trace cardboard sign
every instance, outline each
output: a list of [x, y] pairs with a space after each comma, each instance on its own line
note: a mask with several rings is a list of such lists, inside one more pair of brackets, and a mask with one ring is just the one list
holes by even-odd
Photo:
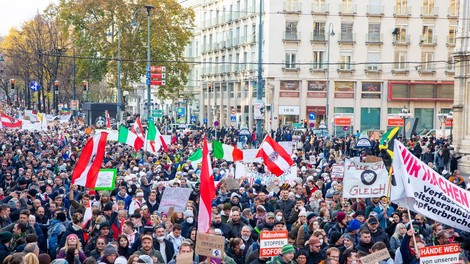
[[458, 263], [459, 260], [460, 248], [459, 244], [448, 244], [450, 245], [433, 246], [425, 247], [420, 249], [420, 263], [423, 264], [446, 263]]
[[184, 188], [172, 187], [174, 188], [167, 187], [164, 191], [158, 210], [158, 212], [163, 212], [165, 213], [169, 212], [170, 208], [174, 206], [174, 212], [184, 212], [186, 208], [186, 204], [188, 200], [191, 193], [192, 189], [188, 188]]
[[337, 164], [333, 164], [331, 168], [331, 175], [332, 179], [342, 179], [344, 177], [344, 173], [345, 169], [344, 170], [344, 165]]
[[379, 262], [380, 261], [390, 258], [390, 254], [389, 253], [387, 248], [380, 250], [369, 255], [365, 256], [361, 258], [361, 263], [366, 264], [374, 264]]
[[288, 243], [288, 233], [287, 229], [282, 231], [262, 231], [260, 235], [260, 257], [271, 257], [278, 256], [282, 252], [282, 247]]
[[239, 188], [239, 180], [237, 179], [233, 179], [229, 178], [231, 179], [226, 179], [225, 182], [227, 186], [227, 189], [230, 190], [238, 190]]
[[200, 255], [218, 259], [222, 259], [224, 250], [225, 239], [223, 236], [219, 236], [215, 235], [200, 233], [198, 231], [197, 236], [195, 253]]
[[94, 190], [113, 190], [115, 185], [117, 174], [117, 169], [100, 169], [97, 178]]
[[183, 254], [178, 254], [176, 257], [176, 263], [179, 264], [192, 264], [193, 262], [193, 254], [191, 253], [181, 253]]
[[364, 163], [371, 163], [380, 162], [384, 160], [380, 157], [375, 156], [371, 155], [367, 155], [364, 159]]

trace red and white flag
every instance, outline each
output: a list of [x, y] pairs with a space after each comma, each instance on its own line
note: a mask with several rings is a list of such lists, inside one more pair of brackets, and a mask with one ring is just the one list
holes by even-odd
[[22, 126], [22, 121], [9, 116], [3, 113], [1, 115], [1, 126], [5, 128], [21, 128]]
[[269, 135], [268, 134], [262, 143], [258, 152], [256, 156], [258, 158], [263, 158], [264, 163], [267, 167], [269, 171], [277, 176], [284, 174], [294, 163], [292, 159], [285, 149], [280, 145], [273, 139]]
[[169, 150], [167, 145], [162, 135], [159, 131], [157, 127], [156, 130], [157, 136], [159, 140], [161, 145], [166, 153], [167, 151], [168, 153], [168, 149]]
[[203, 150], [202, 165], [200, 177], [200, 201], [199, 205], [198, 228], [198, 232], [204, 233], [208, 233], [209, 231], [212, 219], [212, 202], [215, 197], [215, 187], [210, 155], [209, 154], [209, 150], [207, 144], [206, 136], [204, 134], [203, 145]]
[[134, 133], [145, 142], [145, 139], [144, 132], [140, 118], [141, 117], [137, 117], [137, 118], [132, 127], [131, 131]]
[[103, 162], [108, 134], [107, 132], [102, 132], [97, 134], [92, 138], [90, 138], [82, 150], [81, 154], [77, 163], [72, 173], [72, 184], [88, 187], [86, 188], [94, 188], [97, 180], [99, 171]]
[[110, 117], [109, 112], [108, 110], [105, 111], [106, 123], [106, 127], [107, 129], [111, 129], [111, 121]]

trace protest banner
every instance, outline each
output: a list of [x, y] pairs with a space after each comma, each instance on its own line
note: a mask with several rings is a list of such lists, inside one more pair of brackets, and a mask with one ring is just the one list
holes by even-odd
[[371, 163], [362, 163], [347, 159], [345, 163], [345, 175], [343, 183], [343, 197], [348, 198], [363, 198], [380, 197], [386, 195], [388, 188], [387, 188], [389, 180], [387, 171], [383, 162]]
[[226, 179], [225, 182], [227, 186], [227, 190], [238, 190], [239, 188], [239, 181], [238, 179], [234, 179], [228, 178], [230, 179]]
[[362, 264], [374, 264], [391, 257], [387, 248], [380, 250], [366, 256], [360, 258]]
[[431, 246], [425, 247], [420, 249], [420, 264], [425, 264], [446, 263], [459, 263], [460, 246], [457, 244], [447, 244], [449, 245]]
[[264, 173], [259, 173], [256, 169], [249, 166], [240, 162], [236, 162], [235, 169], [235, 178], [240, 179], [238, 178], [244, 177], [248, 178], [251, 183], [259, 179], [264, 185], [269, 186], [272, 182], [276, 182], [278, 185], [282, 185], [283, 183], [287, 183], [292, 184], [297, 178], [298, 166], [292, 166], [287, 172], [282, 175], [278, 177], [268, 172]]
[[174, 212], [185, 212], [187, 202], [191, 193], [192, 189], [190, 188], [167, 187], [164, 191], [158, 210], [158, 212], [162, 212], [166, 213], [169, 211], [170, 207], [174, 207]]
[[114, 189], [117, 175], [117, 169], [100, 169], [97, 178], [94, 190], [112, 190]]
[[396, 203], [402, 206], [409, 206], [409, 209], [436, 221], [443, 223], [463, 231], [470, 231], [470, 202], [469, 200], [470, 192], [463, 189], [452, 183], [424, 163], [418, 158], [408, 151], [406, 147], [395, 139], [394, 148], [394, 157], [392, 165], [394, 172], [394, 180], [392, 180], [391, 193], [390, 197], [392, 202]]
[[222, 236], [213, 235], [209, 234], [201, 233], [197, 232], [196, 246], [195, 253], [199, 255], [220, 259], [223, 257], [225, 238]]
[[293, 151], [293, 142], [291, 141], [281, 141], [277, 143], [282, 146], [286, 151], [289, 155], [292, 155]]
[[243, 151], [243, 163], [247, 163], [258, 162], [258, 163], [262, 162], [262, 159], [260, 158], [256, 158], [257, 152], [258, 154], [258, 149], [246, 149], [241, 151]]
[[331, 170], [331, 178], [334, 179], [343, 179], [344, 175], [344, 170], [345, 172], [344, 165], [338, 164], [337, 165], [336, 163], [332, 165]]
[[288, 230], [283, 230], [281, 231], [262, 231], [260, 234], [260, 250], [259, 257], [271, 257], [278, 256], [282, 252], [282, 247], [288, 243]]

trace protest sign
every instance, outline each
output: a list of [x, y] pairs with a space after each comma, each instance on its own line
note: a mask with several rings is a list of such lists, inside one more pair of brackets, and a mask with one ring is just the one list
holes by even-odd
[[271, 257], [278, 256], [282, 252], [282, 247], [288, 243], [288, 230], [283, 230], [281, 231], [262, 231], [260, 234], [260, 250], [259, 257]]
[[243, 151], [243, 163], [261, 162], [262, 162], [262, 159], [260, 158], [256, 158], [257, 152], [258, 154], [258, 149], [246, 149], [241, 151]]
[[347, 159], [345, 163], [345, 175], [343, 183], [343, 197], [348, 198], [368, 198], [385, 196], [387, 192], [387, 187], [389, 180], [387, 171], [383, 162], [371, 163], [362, 163]]
[[192, 264], [193, 262], [193, 254], [188, 252], [189, 253], [179, 253], [176, 257], [176, 263], [181, 264]]
[[227, 184], [227, 190], [238, 190], [239, 188], [239, 180], [237, 179], [233, 179], [229, 178], [225, 180], [226, 186]]
[[235, 169], [235, 178], [240, 179], [238, 178], [245, 177], [251, 182], [253, 182], [259, 179], [264, 185], [269, 186], [272, 182], [276, 182], [278, 185], [282, 185], [283, 183], [287, 183], [292, 184], [297, 178], [298, 166], [292, 166], [287, 172], [282, 175], [278, 177], [268, 172], [264, 173], [260, 173], [254, 168], [240, 162], [236, 162]]
[[158, 210], [158, 212], [162, 212], [166, 213], [169, 211], [170, 207], [174, 207], [174, 212], [184, 212], [186, 208], [186, 205], [192, 190], [191, 188], [182, 188], [174, 187], [172, 188], [168, 187], [164, 190], [163, 194]]
[[226, 239], [222, 236], [213, 235], [209, 234], [201, 233], [197, 232], [196, 246], [195, 253], [199, 255], [205, 256], [213, 258], [221, 259], [223, 255], [225, 240]]
[[293, 151], [293, 142], [291, 141], [281, 141], [277, 143], [282, 146], [286, 151], [289, 155], [292, 155]]
[[337, 165], [336, 163], [332, 165], [331, 170], [331, 178], [334, 179], [343, 179], [344, 175], [344, 165], [338, 164]]
[[100, 169], [97, 178], [94, 190], [113, 190], [115, 185], [117, 174], [117, 169]]
[[420, 249], [420, 264], [448, 263], [459, 263], [460, 246], [457, 244], [448, 244], [450, 245], [431, 246], [425, 247]]
[[408, 151], [406, 147], [395, 139], [394, 148], [393, 170], [395, 179], [392, 182], [390, 198], [392, 202], [396, 203], [402, 206], [409, 206], [410, 210], [414, 211], [434, 220], [464, 231], [470, 231], [470, 202], [469, 200], [470, 192], [463, 189], [452, 183], [424, 163], [418, 158]]
[[380, 250], [368, 255], [361, 258], [361, 263], [366, 264], [374, 264], [391, 257], [387, 248]]

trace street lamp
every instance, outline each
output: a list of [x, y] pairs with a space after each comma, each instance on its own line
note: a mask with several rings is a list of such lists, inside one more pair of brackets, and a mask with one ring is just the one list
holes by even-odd
[[329, 23], [328, 30], [328, 42], [327, 61], [327, 69], [326, 76], [327, 80], [326, 93], [326, 109], [325, 120], [326, 120], [325, 124], [325, 128], [328, 129], [327, 124], [328, 124], [329, 110], [329, 99], [330, 79], [330, 38], [333, 36], [335, 36], [335, 34], [332, 23]]
[[409, 109], [405, 108], [407, 107], [405, 105], [404, 107], [399, 114], [399, 118], [400, 117], [404, 120], [403, 127], [403, 141], [405, 145], [406, 143], [406, 119], [411, 118], [411, 112], [410, 114]]
[[[142, 10], [146, 10], [147, 14], [148, 29], [147, 44], [147, 68], [148, 70], [151, 66], [151, 59], [150, 38], [150, 18], [151, 10], [155, 8], [154, 6], [149, 5], [145, 5], [144, 8], [146, 9], [139, 9], [135, 11], [134, 16], [134, 20], [132, 24], [133, 28], [137, 26], [136, 19], [136, 15], [138, 11]], [[147, 118], [150, 119], [151, 115], [151, 88], [150, 81], [147, 86], [147, 114], [148, 114]]]
[[447, 114], [442, 112], [441, 112], [437, 115], [439, 120], [441, 123], [441, 125], [442, 135], [445, 140], [445, 127], [446, 127], [445, 123], [447, 119]]
[[453, 111], [452, 111], [447, 114], [447, 118], [450, 122], [450, 133], [449, 144], [452, 144], [453, 136], [452, 129], [453, 131]]

